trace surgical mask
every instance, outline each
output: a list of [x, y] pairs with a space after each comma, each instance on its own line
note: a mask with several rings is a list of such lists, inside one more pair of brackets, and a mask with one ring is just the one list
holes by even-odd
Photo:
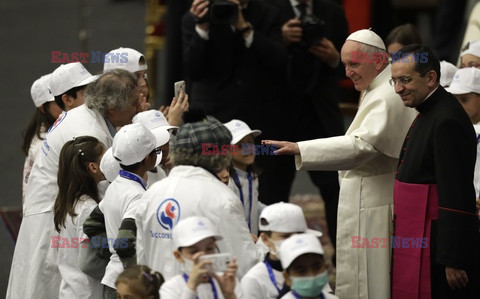
[[181, 265], [183, 269], [182, 269], [187, 275], [191, 275], [190, 274], [194, 266], [194, 264], [193, 260], [188, 259], [182, 256], [182, 257], [184, 261]]
[[327, 270], [315, 276], [301, 277], [291, 277], [292, 285], [292, 289], [301, 296], [306, 297], [312, 297], [317, 296], [321, 294], [324, 287], [328, 282]]
[[270, 240], [275, 246], [275, 250], [270, 249], [270, 252], [277, 256], [278, 257], [279, 257], [279, 253], [281, 244], [285, 241], [283, 240], [274, 240], [270, 239]]

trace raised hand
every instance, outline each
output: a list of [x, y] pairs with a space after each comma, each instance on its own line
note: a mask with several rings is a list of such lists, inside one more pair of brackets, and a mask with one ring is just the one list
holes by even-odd
[[276, 154], [279, 155], [300, 155], [300, 151], [297, 143], [285, 141], [266, 140], [262, 140], [262, 144], [264, 145], [268, 145], [272, 146], [273, 145], [278, 147], [279, 149], [273, 152]]

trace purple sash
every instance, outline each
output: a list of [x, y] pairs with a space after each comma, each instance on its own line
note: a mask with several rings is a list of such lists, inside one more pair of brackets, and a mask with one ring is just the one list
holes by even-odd
[[[393, 277], [392, 286], [392, 299], [431, 299], [430, 250], [430, 240], [431, 224], [432, 220], [438, 219], [438, 192], [436, 184], [413, 184], [403, 183], [395, 180], [394, 187], [394, 203], [395, 225], [394, 240], [392, 240], [393, 252], [393, 266], [392, 273]], [[424, 246], [407, 246], [412, 243], [403, 243], [402, 239], [410, 240], [427, 240], [422, 242]]]

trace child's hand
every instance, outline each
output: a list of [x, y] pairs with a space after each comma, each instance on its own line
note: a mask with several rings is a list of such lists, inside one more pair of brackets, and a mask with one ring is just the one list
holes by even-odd
[[167, 115], [169, 110], [170, 106], [166, 106], [166, 107], [163, 105], [159, 107], [158, 111], [159, 111], [165, 116]]
[[147, 100], [146, 96], [142, 93], [141, 93], [139, 97], [139, 103], [138, 101], [139, 107], [139, 112], [143, 112], [148, 110], [150, 108], [150, 104]]
[[189, 278], [188, 280], [187, 287], [195, 292], [198, 285], [205, 282], [206, 279], [208, 282], [209, 270], [205, 268], [206, 265], [212, 263], [210, 262], [211, 261], [205, 260], [200, 261], [199, 258], [206, 253], [203, 252], [197, 252], [197, 253], [193, 255], [194, 266], [189, 274]]
[[182, 116], [185, 111], [188, 111], [189, 106], [188, 97], [188, 96], [182, 89], [179, 94], [178, 99], [174, 97], [171, 103], [168, 113], [167, 115], [166, 113], [166, 117], [170, 125], [175, 126], [180, 126], [182, 123]]
[[218, 282], [220, 286], [225, 299], [235, 299], [236, 297], [234, 290], [235, 290], [236, 280], [236, 272], [238, 268], [238, 266], [236, 262], [236, 259], [233, 259], [231, 263], [229, 264], [227, 270], [222, 274], [224, 275], [220, 276], [215, 273], [210, 273]]

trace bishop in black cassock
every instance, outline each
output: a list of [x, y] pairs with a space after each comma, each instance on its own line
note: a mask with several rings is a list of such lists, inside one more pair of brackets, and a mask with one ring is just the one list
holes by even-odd
[[[475, 195], [473, 185], [473, 175], [476, 156], [476, 139], [472, 125], [466, 113], [454, 96], [444, 90], [439, 84], [439, 61], [428, 48], [415, 45], [400, 50], [410, 58], [395, 61], [392, 65], [392, 84], [406, 106], [413, 107], [419, 112], [406, 137], [401, 151], [394, 191], [395, 232], [392, 242], [393, 249], [392, 292], [392, 299], [415, 298], [480, 298], [479, 267], [479, 229], [475, 206]], [[446, 277], [451, 273], [458, 278], [451, 280]]]

